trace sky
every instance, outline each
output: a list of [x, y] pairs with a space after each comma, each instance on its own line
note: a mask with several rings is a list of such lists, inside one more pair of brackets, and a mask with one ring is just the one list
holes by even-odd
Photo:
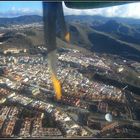
[[[63, 2], [64, 14], [67, 15], [99, 15], [109, 17], [122, 17], [133, 18], [140, 19], [140, 2], [136, 2], [136, 3], [127, 4], [123, 5], [110, 7], [106, 8], [91, 9], [85, 10], [80, 10], [67, 8]], [[42, 5], [41, 1], [8, 1], [0, 1], [0, 17], [15, 17], [23, 15], [42, 15]]]

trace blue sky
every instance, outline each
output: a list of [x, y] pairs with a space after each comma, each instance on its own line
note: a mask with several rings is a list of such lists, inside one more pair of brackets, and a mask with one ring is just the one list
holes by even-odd
[[[63, 2], [64, 11], [65, 15], [98, 15], [110, 17], [127, 17], [140, 19], [140, 2], [136, 2], [138, 3], [125, 4], [125, 5], [109, 7], [110, 8], [102, 8], [94, 9], [84, 10], [70, 9], [65, 6]], [[22, 15], [34, 15], [32, 14], [42, 15], [42, 5], [41, 1], [18, 1], [20, 2], [16, 1], [1, 1], [0, 4], [0, 17], [14, 17]]]
[[34, 14], [41, 15], [42, 13], [42, 5], [41, 1], [18, 1], [20, 2], [16, 1], [9, 1], [9, 2], [7, 1], [3, 2], [5, 1], [1, 1], [0, 4], [0, 17], [13, 17], [23, 15], [27, 15]]

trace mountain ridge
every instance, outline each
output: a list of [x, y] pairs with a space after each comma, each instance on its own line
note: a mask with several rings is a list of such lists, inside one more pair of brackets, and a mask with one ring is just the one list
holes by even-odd
[[[122, 23], [111, 18], [109, 18], [98, 16], [66, 16], [66, 20], [68, 24], [69, 29], [71, 36], [71, 45], [75, 45], [79, 47], [80, 48], [84, 48], [94, 52], [103, 53], [114, 54], [138, 61], [140, 60], [139, 55], [140, 57], [140, 32], [137, 28], [137, 26], [134, 26], [134, 27], [130, 24]], [[34, 29], [29, 28], [23, 33], [27, 36], [25, 37], [23, 34], [19, 36], [20, 35], [14, 35], [14, 38], [15, 42], [19, 42], [15, 40], [23, 41], [23, 46], [24, 44], [24, 40], [28, 39], [28, 47], [31, 43], [34, 46], [39, 46], [37, 45], [43, 44], [44, 40], [43, 39], [43, 30], [41, 26], [41, 30], [36, 28]], [[25, 24], [37, 22], [42, 22], [42, 17], [40, 16], [33, 15], [29, 16], [22, 16], [14, 18], [8, 18], [8, 20], [5, 24], [7, 23], [11, 25], [18, 24], [16, 23]], [[7, 37], [7, 42], [8, 44], [12, 42], [15, 44], [12, 40], [13, 39], [8, 39], [8, 38], [8, 34], [6, 35], [4, 39], [6, 39]], [[3, 38], [0, 38], [1, 41]], [[0, 23], [2, 23], [1, 19]], [[95, 22], [96, 20], [96, 24], [94, 24]], [[21, 42], [20, 45], [22, 46]], [[99, 20], [96, 19], [101, 19]], [[109, 20], [106, 19], [111, 19]], [[13, 20], [12, 22], [10, 21]]]
[[[101, 20], [105, 22], [108, 20], [111, 20], [112, 19], [117, 21], [120, 22], [132, 24], [140, 24], [140, 19], [129, 18], [113, 17], [107, 17], [96, 15], [91, 15], [93, 16], [89, 15], [65, 15], [66, 19], [66, 21], [71, 21], [71, 17], [73, 21], [74, 20], [85, 20], [83, 21], [88, 20], [93, 20], [91, 21], [97, 20]], [[38, 15], [21, 15], [23, 16], [13, 17], [0, 17], [0, 24], [10, 24], [8, 23], [17, 24], [21, 24], [23, 21], [24, 25], [26, 23], [41, 22], [42, 22], [42, 16]]]

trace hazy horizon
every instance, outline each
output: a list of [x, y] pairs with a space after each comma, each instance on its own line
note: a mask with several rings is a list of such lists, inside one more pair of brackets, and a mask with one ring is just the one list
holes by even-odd
[[[67, 8], [63, 3], [64, 14], [67, 15], [97, 15], [107, 17], [120, 17], [127, 18], [140, 19], [140, 2], [137, 2], [133, 3], [116, 6], [103, 8], [101, 8], [84, 10], [74, 9]], [[23, 1], [13, 1], [7, 2], [9, 1], [3, 2], [5, 1], [1, 2], [0, 3], [0, 17], [16, 17], [26, 15], [38, 15], [42, 16], [42, 3], [39, 1], [27, 1], [29, 2]]]

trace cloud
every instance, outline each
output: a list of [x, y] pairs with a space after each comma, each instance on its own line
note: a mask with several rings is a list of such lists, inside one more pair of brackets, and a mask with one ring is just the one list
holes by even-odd
[[[136, 2], [136, 3], [127, 4], [123, 5], [110, 7], [106, 8], [89, 9], [86, 10], [72, 9], [66, 7], [63, 2], [64, 14], [67, 15], [99, 15], [109, 17], [122, 17], [135, 18], [140, 19], [140, 2]], [[20, 8], [13, 4], [13, 6], [8, 10], [4, 12], [0, 11], [0, 17], [14, 17], [24, 15], [42, 15], [42, 8], [38, 7], [39, 8], [25, 7]]]
[[136, 18], [140, 18], [140, 2], [136, 2], [136, 3], [127, 4], [118, 6], [116, 6], [105, 8], [90, 9], [86, 10], [80, 10], [67, 8], [64, 4], [63, 2], [64, 11], [65, 15], [99, 15], [109, 17], [121, 17]]
[[34, 9], [26, 7], [27, 8], [17, 8], [14, 6], [12, 7], [10, 7], [12, 8], [5, 12], [0, 12], [0, 17], [15, 17], [25, 15], [42, 15], [42, 9]]
[[17, 10], [16, 9], [16, 7], [14, 6], [10, 9], [13, 11]]

